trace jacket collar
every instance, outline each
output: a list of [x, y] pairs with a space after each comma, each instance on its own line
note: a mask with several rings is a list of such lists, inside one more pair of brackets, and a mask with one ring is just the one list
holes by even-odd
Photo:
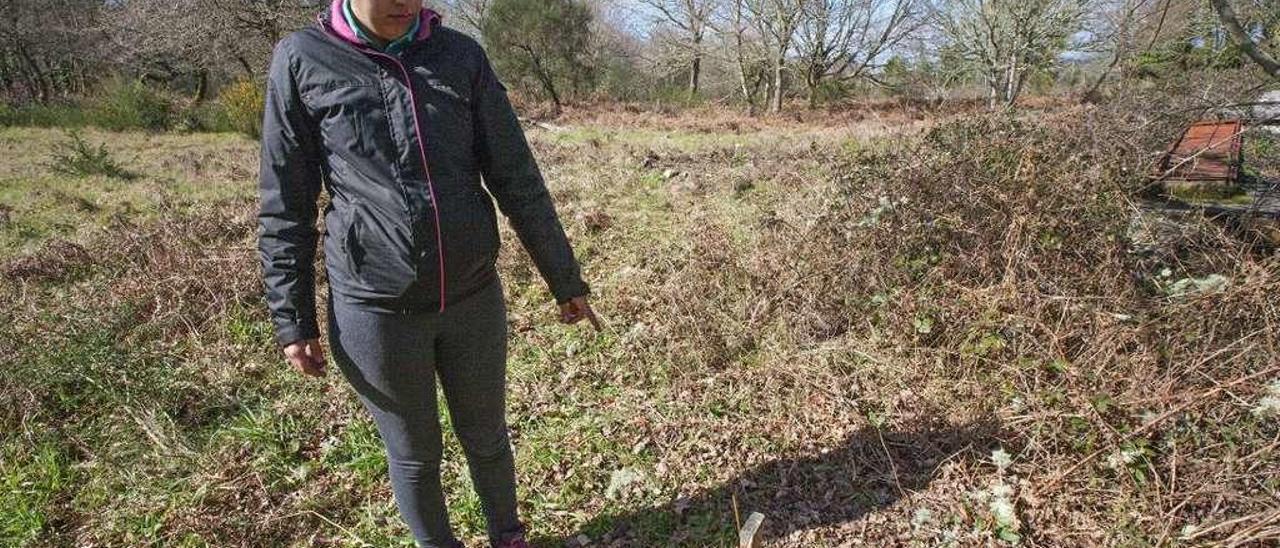
[[[318, 13], [316, 19], [318, 24], [324, 29], [345, 41], [357, 46], [366, 46], [365, 42], [359, 38], [355, 30], [347, 24], [343, 11], [344, 0], [331, 0], [328, 9]], [[418, 43], [426, 40], [432, 33], [433, 29], [441, 23], [442, 17], [439, 13], [424, 6], [419, 13], [419, 22], [417, 31], [412, 43]]]

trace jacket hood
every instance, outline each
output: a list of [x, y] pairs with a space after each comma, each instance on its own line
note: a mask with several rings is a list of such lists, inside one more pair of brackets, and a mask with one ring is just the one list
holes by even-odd
[[[331, 0], [329, 8], [316, 15], [317, 23], [323, 28], [331, 32], [346, 41], [356, 45], [363, 45], [363, 41], [358, 37], [355, 31], [347, 23], [343, 13], [343, 0]], [[441, 23], [442, 17], [440, 13], [424, 6], [419, 13], [420, 19], [417, 32], [413, 41], [418, 42], [425, 40], [431, 35], [433, 28]]]

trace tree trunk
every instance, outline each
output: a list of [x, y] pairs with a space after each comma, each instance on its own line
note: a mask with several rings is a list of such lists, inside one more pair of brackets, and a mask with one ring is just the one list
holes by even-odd
[[691, 62], [689, 86], [689, 95], [691, 99], [696, 98], [699, 90], [699, 85], [701, 69], [701, 63], [702, 59], [700, 53], [696, 53]]
[[740, 59], [739, 62], [740, 88], [744, 99], [748, 105], [748, 114], [752, 116], [756, 114], [754, 99], [754, 94], [748, 85], [745, 62]]
[[86, 88], [85, 81], [85, 76], [84, 63], [72, 60], [69, 70], [69, 92], [73, 94], [83, 95]]
[[1280, 62], [1258, 47], [1258, 46], [1241, 26], [1228, 0], [1209, 0], [1217, 12], [1220, 20], [1226, 29], [1229, 37], [1243, 52], [1267, 73], [1274, 78], [1280, 79]]
[[1005, 107], [1012, 106], [1016, 98], [1016, 81], [1018, 77], [1017, 70], [1017, 57], [1011, 54], [1009, 67], [1005, 77], [1005, 89], [1002, 91], [1003, 95], [1002, 99]]
[[744, 47], [741, 31], [735, 31], [735, 39], [736, 45], [735, 50], [739, 71], [741, 91], [744, 99], [748, 105], [748, 114], [751, 116], [756, 116], [755, 93], [754, 89], [758, 86], [748, 85], [747, 64], [746, 57], [744, 53]]
[[770, 105], [770, 113], [781, 113], [783, 94], [783, 72], [785, 64], [785, 51], [775, 56], [773, 71], [773, 84]]
[[16, 72], [14, 71], [10, 61], [10, 57], [7, 55], [0, 54], [0, 89], [5, 95], [10, 97], [13, 95]]
[[812, 110], [816, 109], [818, 105], [818, 89], [822, 81], [822, 77], [817, 67], [811, 67], [806, 71], [807, 75], [806, 80], [808, 108]]
[[33, 87], [32, 91], [35, 95], [36, 100], [41, 103], [46, 102], [49, 98], [50, 94], [50, 90], [46, 81], [38, 66], [25, 47], [19, 46], [17, 50], [27, 68], [28, 79], [31, 81]]
[[1009, 106], [1014, 106], [1015, 102], [1019, 98], [1027, 80], [1031, 74], [1031, 71], [1023, 70], [1017, 74], [1013, 91], [1009, 100]]
[[1107, 78], [1118, 64], [1121, 58], [1121, 51], [1117, 48], [1110, 63], [1097, 77], [1092, 84], [1086, 90], [1083, 94], [1081, 100], [1084, 103], [1098, 103], [1102, 100], [1101, 88]]
[[255, 72], [251, 65], [245, 57], [241, 54], [237, 54], [235, 57], [238, 62], [244, 70], [247, 76], [251, 77], [255, 76]]
[[522, 48], [529, 56], [534, 68], [534, 72], [544, 89], [550, 96], [553, 102], [554, 114], [558, 117], [562, 111], [562, 104], [560, 96], [555, 87], [553, 78], [544, 68], [538, 56], [533, 52], [531, 48]]
[[48, 99], [53, 99], [60, 95], [64, 89], [59, 80], [58, 75], [57, 67], [51, 64], [41, 57], [37, 57], [33, 60], [37, 63], [37, 70], [44, 80]]
[[28, 95], [24, 98], [30, 100], [35, 99], [38, 94], [38, 85], [30, 69], [24, 61], [20, 59], [15, 59], [14, 66], [17, 73], [21, 78], [24, 92]]
[[699, 91], [703, 55], [701, 47], [703, 39], [701, 33], [696, 33], [692, 40], [693, 50], [693, 56], [691, 60], [690, 69], [689, 89], [690, 99], [696, 98]]
[[204, 69], [199, 69], [197, 76], [197, 85], [195, 98], [194, 100], [196, 104], [200, 104], [206, 101], [208, 97], [208, 71]]

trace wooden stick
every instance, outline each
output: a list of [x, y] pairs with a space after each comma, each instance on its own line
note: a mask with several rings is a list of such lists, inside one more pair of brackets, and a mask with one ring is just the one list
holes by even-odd
[[739, 548], [758, 548], [762, 539], [759, 535], [765, 516], [758, 512], [752, 512], [744, 525], [739, 532]]

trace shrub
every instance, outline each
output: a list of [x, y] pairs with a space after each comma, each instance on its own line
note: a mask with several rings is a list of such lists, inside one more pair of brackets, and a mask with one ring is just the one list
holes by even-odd
[[134, 129], [138, 128], [158, 131], [168, 129], [173, 115], [173, 105], [163, 94], [139, 81], [120, 78], [114, 78], [105, 82], [103, 94], [98, 97], [92, 108], [91, 123], [105, 129], [116, 130]]
[[230, 129], [244, 134], [256, 139], [260, 137], [265, 97], [264, 90], [264, 85], [253, 80], [242, 79], [228, 85], [221, 90], [218, 97], [218, 101], [226, 124]]
[[691, 95], [686, 85], [682, 82], [674, 85], [670, 84], [662, 85], [653, 90], [651, 97], [652, 101], [661, 107], [662, 106], [685, 108], [693, 107], [703, 103], [704, 101], [702, 97], [697, 95]]
[[86, 115], [82, 105], [72, 102], [56, 102], [43, 104], [26, 104], [16, 105], [5, 103], [0, 103], [0, 126], [70, 127], [78, 127], [86, 124]]
[[66, 131], [70, 141], [54, 143], [52, 158], [47, 166], [55, 172], [80, 177], [94, 175], [102, 175], [114, 178], [131, 179], [136, 176], [124, 169], [110, 154], [103, 143], [95, 148], [86, 141], [79, 131]]
[[226, 132], [235, 131], [230, 122], [225, 109], [222, 104], [216, 101], [206, 101], [188, 106], [177, 113], [173, 126], [175, 130], [183, 132]]

